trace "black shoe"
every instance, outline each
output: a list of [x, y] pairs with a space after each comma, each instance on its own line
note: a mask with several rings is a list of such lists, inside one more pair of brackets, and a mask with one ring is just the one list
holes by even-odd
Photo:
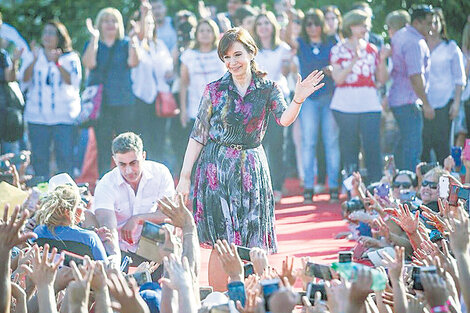
[[339, 194], [337, 189], [331, 189], [330, 192], [330, 202], [338, 202], [339, 200]]
[[304, 199], [304, 203], [313, 203], [313, 197], [314, 193], [313, 189], [304, 189], [304, 194], [303, 192]]

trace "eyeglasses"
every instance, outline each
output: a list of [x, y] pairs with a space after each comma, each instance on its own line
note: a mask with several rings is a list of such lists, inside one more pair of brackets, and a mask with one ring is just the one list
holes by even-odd
[[437, 189], [438, 185], [436, 182], [432, 182], [425, 180], [422, 182], [422, 186], [424, 187], [428, 187], [432, 189]]
[[392, 183], [393, 188], [399, 188], [401, 187], [407, 189], [411, 187], [411, 183], [409, 182], [393, 182], [393, 185]]
[[313, 22], [308, 22], [306, 25], [307, 28], [314, 26], [314, 27], [318, 27], [321, 25], [317, 25]]

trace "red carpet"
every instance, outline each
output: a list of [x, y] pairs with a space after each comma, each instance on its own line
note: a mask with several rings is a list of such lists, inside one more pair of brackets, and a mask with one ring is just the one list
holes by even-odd
[[[290, 196], [284, 197], [276, 207], [276, 227], [279, 253], [269, 256], [270, 264], [276, 268], [281, 269], [282, 263], [286, 256], [294, 256], [297, 258], [293, 267], [298, 269], [301, 265], [300, 258], [308, 255], [313, 262], [325, 264], [335, 262], [337, 259], [338, 251], [348, 250], [354, 245], [353, 241], [334, 239], [335, 235], [340, 232], [347, 231], [346, 223], [342, 220], [339, 203], [332, 204], [328, 202], [330, 196], [323, 194], [314, 196], [314, 203], [307, 205], [303, 204], [303, 198], [300, 194], [300, 189], [296, 180], [287, 180], [286, 185]], [[208, 249], [202, 249], [201, 258], [201, 270], [200, 281], [203, 286], [207, 285], [207, 264], [210, 252]]]

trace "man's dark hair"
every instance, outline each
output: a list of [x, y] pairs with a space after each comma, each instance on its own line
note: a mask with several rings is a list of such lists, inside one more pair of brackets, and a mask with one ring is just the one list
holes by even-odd
[[409, 11], [411, 18], [411, 22], [412, 24], [414, 20], [422, 20], [426, 19], [426, 16], [434, 14], [434, 11], [432, 5], [420, 4], [418, 5], [414, 5]]

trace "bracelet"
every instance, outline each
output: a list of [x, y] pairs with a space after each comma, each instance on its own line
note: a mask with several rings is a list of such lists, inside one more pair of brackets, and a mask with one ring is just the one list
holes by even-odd
[[193, 233], [194, 232], [190, 232], [188, 233], [184, 233], [183, 236], [184, 237], [188, 235], [191, 235], [192, 237]]
[[439, 313], [450, 312], [448, 306], [446, 305], [439, 305], [441, 306], [436, 306], [432, 308], [431, 308], [430, 312], [433, 313]]
[[294, 97], [292, 101], [297, 104], [299, 105], [303, 104], [303, 103], [305, 100], [301, 102], [297, 102]]

